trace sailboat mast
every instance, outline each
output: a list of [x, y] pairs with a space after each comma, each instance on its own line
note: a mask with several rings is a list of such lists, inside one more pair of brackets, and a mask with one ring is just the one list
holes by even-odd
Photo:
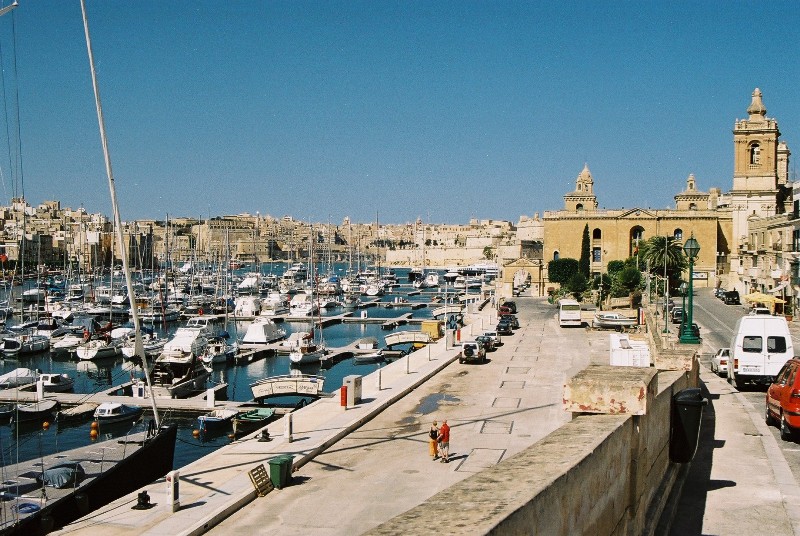
[[124, 245], [121, 220], [107, 139], [93, 54], [86, 10], [85, 0], [81, 0], [81, 8], [94, 94], [99, 126], [100, 135], [113, 210], [116, 235], [124, 270], [127, 289], [131, 305], [131, 314], [133, 318], [135, 338], [134, 355], [141, 357], [146, 380], [148, 386], [156, 427], [160, 428], [161, 423], [153, 392], [148, 369], [147, 358], [144, 351], [140, 327], [140, 322], [136, 305], [126, 247]]

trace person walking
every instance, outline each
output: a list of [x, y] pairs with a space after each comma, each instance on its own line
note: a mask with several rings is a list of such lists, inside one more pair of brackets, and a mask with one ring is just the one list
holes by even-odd
[[437, 426], [437, 421], [433, 421], [433, 422], [429, 431], [429, 454], [434, 462], [439, 456], [438, 447], [438, 442], [439, 430]]
[[449, 450], [450, 432], [450, 428], [446, 420], [443, 420], [441, 427], [439, 429], [438, 441], [439, 445], [439, 450], [441, 457], [441, 463], [449, 463]]

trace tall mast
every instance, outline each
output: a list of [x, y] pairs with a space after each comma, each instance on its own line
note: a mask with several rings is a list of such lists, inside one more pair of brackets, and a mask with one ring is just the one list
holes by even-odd
[[150, 394], [150, 398], [155, 420], [156, 428], [160, 428], [161, 423], [150, 380], [146, 354], [144, 353], [139, 319], [129, 266], [127, 250], [123, 241], [121, 218], [118, 205], [108, 143], [106, 135], [98, 83], [96, 74], [85, 4], [85, 0], [81, 0], [81, 8], [88, 54], [102, 146], [114, 217], [116, 237], [120, 248], [120, 254], [123, 265], [128, 293], [131, 305], [131, 314], [133, 318], [135, 338], [134, 355], [141, 357], [146, 380]]

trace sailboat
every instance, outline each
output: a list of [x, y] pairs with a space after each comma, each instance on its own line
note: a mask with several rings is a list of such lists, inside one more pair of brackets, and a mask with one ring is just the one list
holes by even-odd
[[[317, 319], [318, 329], [312, 328], [310, 332], [302, 337], [298, 342], [297, 346], [291, 351], [289, 355], [291, 363], [296, 365], [305, 364], [319, 363], [328, 351], [322, 337], [322, 323], [318, 315]], [[316, 297], [314, 286], [316, 278], [312, 270], [311, 279], [311, 289], [310, 296]], [[313, 250], [310, 257], [312, 261], [311, 265], [313, 266]], [[319, 313], [318, 305], [315, 312]]]
[[[51, 532], [159, 478], [172, 469], [177, 432], [177, 425], [162, 426], [155, 398], [150, 396], [154, 417], [143, 432], [129, 434], [122, 438], [48, 456], [41, 456], [29, 461], [4, 466], [0, 506], [0, 533], [33, 535]], [[81, 6], [101, 136], [114, 214], [115, 229], [119, 242], [123, 243], [122, 228], [100, 102], [84, 0]], [[145, 375], [149, 384], [146, 359], [143, 352], [139, 321], [134, 308], [133, 315], [136, 337], [136, 355], [143, 359]], [[129, 295], [134, 296], [126, 248], [120, 248]], [[16, 3], [0, 10], [0, 15], [16, 7]]]

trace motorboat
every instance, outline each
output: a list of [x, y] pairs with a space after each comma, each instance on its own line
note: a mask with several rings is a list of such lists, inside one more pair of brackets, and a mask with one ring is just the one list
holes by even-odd
[[107, 424], [133, 420], [142, 415], [144, 410], [138, 407], [125, 405], [125, 404], [113, 402], [103, 402], [95, 410], [93, 416], [96, 421], [101, 424]]
[[268, 317], [259, 316], [252, 321], [241, 341], [243, 346], [252, 345], [263, 345], [272, 343], [280, 340], [286, 337], [286, 332]]
[[44, 392], [63, 392], [70, 391], [74, 386], [74, 379], [65, 373], [60, 374], [52, 373], [44, 373], [39, 375], [38, 381], [42, 383]]
[[93, 338], [78, 345], [76, 349], [76, 354], [80, 360], [91, 360], [108, 358], [118, 356], [122, 354], [123, 341], [120, 339], [113, 339], [109, 337], [107, 338]]
[[205, 432], [209, 432], [218, 431], [229, 428], [232, 424], [233, 419], [239, 414], [239, 410], [231, 409], [219, 408], [198, 417], [198, 423], [200, 431]]
[[609, 329], [613, 329], [633, 326], [637, 324], [637, 319], [625, 316], [619, 313], [610, 312], [606, 313], [596, 313], [592, 321], [592, 326], [596, 328]]
[[187, 396], [204, 389], [207, 381], [210, 376], [211, 370], [202, 361], [199, 356], [192, 353], [178, 355], [174, 354], [168, 354], [165, 350], [155, 361], [152, 373], [153, 391], [156, 397], [179, 398]]
[[262, 308], [262, 303], [259, 297], [248, 295], [240, 296], [235, 299], [235, 303], [234, 316], [239, 317], [254, 317], [260, 315]]

